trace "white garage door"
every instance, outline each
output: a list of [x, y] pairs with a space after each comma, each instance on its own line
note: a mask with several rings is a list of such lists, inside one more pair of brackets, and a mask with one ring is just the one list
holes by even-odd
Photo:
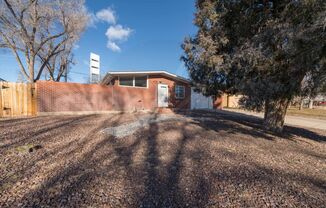
[[195, 92], [193, 88], [192, 90], [191, 95], [191, 109], [213, 109], [213, 101], [211, 97], [207, 97], [200, 93]]

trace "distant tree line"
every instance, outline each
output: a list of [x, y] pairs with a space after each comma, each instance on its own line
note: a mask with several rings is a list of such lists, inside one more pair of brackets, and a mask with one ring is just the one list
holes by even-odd
[[325, 60], [326, 52], [326, 0], [242, 0], [236, 1], [214, 0], [197, 0], [196, 6], [197, 10], [194, 22], [198, 29], [196, 36], [186, 38], [182, 46], [184, 53], [182, 58], [196, 87], [207, 95], [216, 95], [224, 93], [233, 94], [243, 94], [241, 105], [246, 108], [265, 112], [264, 125], [266, 129], [281, 133], [283, 128], [286, 111], [292, 99], [297, 96], [314, 96], [321, 90], [325, 90], [326, 76]]
[[0, 0], [0, 48], [7, 48], [13, 53], [19, 65], [21, 73], [26, 80], [32, 83], [40, 79], [43, 74], [48, 79], [58, 81], [67, 73], [69, 64], [73, 63], [73, 56], [72, 52], [74, 45], [82, 33], [86, 28], [89, 16], [85, 7], [84, 0]]

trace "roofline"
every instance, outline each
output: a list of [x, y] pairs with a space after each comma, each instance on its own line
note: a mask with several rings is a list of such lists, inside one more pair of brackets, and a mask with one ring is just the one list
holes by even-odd
[[160, 71], [115, 71], [107, 72], [106, 76], [107, 75], [125, 75], [140, 74], [144, 74], [148, 75], [153, 74], [163, 74], [168, 76], [179, 80], [180, 81], [187, 82], [185, 83], [190, 83], [190, 80], [189, 80], [185, 78], [174, 74], [163, 70], [158, 70]]

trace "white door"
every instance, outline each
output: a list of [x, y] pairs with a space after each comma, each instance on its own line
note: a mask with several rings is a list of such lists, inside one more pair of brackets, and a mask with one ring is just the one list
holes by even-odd
[[162, 84], [158, 84], [158, 107], [168, 107], [168, 85]]
[[191, 96], [191, 109], [213, 109], [213, 101], [211, 97], [207, 97], [202, 94], [203, 93], [198, 93], [193, 90], [195, 89], [192, 89]]

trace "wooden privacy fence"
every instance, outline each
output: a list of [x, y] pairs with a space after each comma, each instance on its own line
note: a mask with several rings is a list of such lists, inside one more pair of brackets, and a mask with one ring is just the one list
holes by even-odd
[[37, 114], [36, 105], [36, 94], [35, 85], [33, 84], [20, 83], [0, 82], [0, 117], [4, 117], [27, 116], [33, 116]]

